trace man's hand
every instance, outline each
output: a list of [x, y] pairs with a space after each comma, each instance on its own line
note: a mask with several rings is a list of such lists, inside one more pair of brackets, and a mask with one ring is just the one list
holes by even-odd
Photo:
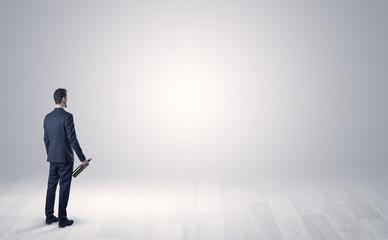
[[89, 164], [88, 160], [84, 160], [82, 163], [82, 165], [86, 168]]

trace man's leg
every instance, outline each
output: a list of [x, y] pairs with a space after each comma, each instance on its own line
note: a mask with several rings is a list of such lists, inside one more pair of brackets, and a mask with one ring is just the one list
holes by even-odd
[[48, 219], [50, 219], [53, 217], [56, 188], [58, 183], [59, 177], [59, 175], [57, 171], [57, 163], [50, 162], [50, 166], [48, 182], [47, 188], [46, 199], [45, 210], [45, 214]]
[[67, 217], [67, 213], [66, 210], [68, 202], [72, 177], [73, 166], [73, 162], [64, 162], [66, 163], [61, 163], [61, 164], [58, 171], [60, 178], [59, 202], [59, 209], [58, 213], [59, 221], [62, 222], [66, 221]]

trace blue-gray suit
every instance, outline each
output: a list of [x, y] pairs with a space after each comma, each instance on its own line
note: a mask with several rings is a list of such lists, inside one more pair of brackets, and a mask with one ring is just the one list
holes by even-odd
[[47, 161], [50, 162], [50, 169], [48, 181], [48, 185], [46, 199], [45, 213], [48, 218], [52, 218], [54, 211], [55, 194], [58, 181], [60, 183], [58, 215], [60, 221], [66, 221], [67, 217], [66, 211], [70, 190], [74, 159], [73, 148], [81, 162], [86, 159], [83, 153], [76, 136], [73, 119], [73, 115], [62, 108], [58, 107], [48, 114], [46, 116], [44, 120], [44, 142], [46, 147], [47, 157]]
[[62, 108], [58, 107], [48, 114], [46, 116], [44, 120], [44, 140], [46, 147], [47, 157], [47, 161], [52, 162], [74, 162], [73, 148], [81, 162], [86, 159], [83, 153], [76, 136], [73, 119], [73, 115]]

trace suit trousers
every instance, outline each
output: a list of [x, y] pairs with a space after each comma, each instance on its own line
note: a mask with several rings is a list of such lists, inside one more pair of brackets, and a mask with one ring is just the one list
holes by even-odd
[[45, 213], [48, 218], [52, 217], [54, 213], [54, 208], [56, 189], [59, 181], [60, 188], [59, 191], [59, 195], [58, 216], [59, 220], [65, 221], [67, 214], [66, 210], [68, 202], [72, 177], [73, 165], [73, 161], [69, 162], [63, 162], [59, 163], [55, 162], [50, 162], [50, 167], [48, 181], [45, 209]]

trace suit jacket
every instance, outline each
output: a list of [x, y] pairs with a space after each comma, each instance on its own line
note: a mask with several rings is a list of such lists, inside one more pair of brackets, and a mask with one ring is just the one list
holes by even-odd
[[62, 108], [58, 107], [51, 112], [45, 116], [44, 123], [44, 141], [46, 149], [47, 155], [47, 161], [52, 162], [65, 162], [74, 161], [73, 149], [74, 149], [80, 161], [84, 161], [86, 158], [83, 153], [79, 143], [76, 136], [73, 119], [73, 115]]

